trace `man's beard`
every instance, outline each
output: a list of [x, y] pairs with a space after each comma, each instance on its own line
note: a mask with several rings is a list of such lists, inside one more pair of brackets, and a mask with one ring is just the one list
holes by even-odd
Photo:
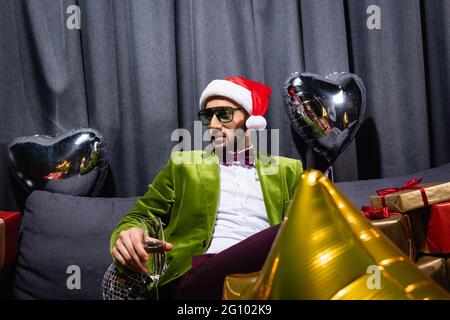
[[222, 134], [221, 132], [215, 132], [215, 135], [211, 135], [211, 142], [216, 149], [224, 149], [224, 151], [233, 151], [235, 152], [246, 148], [246, 144], [247, 138], [244, 129], [237, 129], [231, 133]]

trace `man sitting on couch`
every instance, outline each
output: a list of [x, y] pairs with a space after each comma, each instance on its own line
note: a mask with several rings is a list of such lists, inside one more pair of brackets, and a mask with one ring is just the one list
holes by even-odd
[[221, 299], [224, 279], [227, 274], [256, 272], [261, 269], [294, 191], [302, 168], [301, 161], [283, 157], [266, 155], [256, 151], [251, 143], [251, 130], [265, 129], [266, 122], [263, 116], [268, 107], [271, 89], [263, 84], [240, 77], [212, 81], [201, 94], [199, 118], [210, 132], [213, 152], [201, 151], [188, 151], [173, 153], [167, 164], [155, 178], [146, 194], [138, 199], [134, 207], [119, 223], [113, 232], [111, 240], [111, 255], [120, 266], [147, 273], [148, 257], [143, 245], [143, 233], [140, 223], [157, 215], [169, 223], [164, 231], [167, 268], [160, 280], [160, 297], [168, 299]]

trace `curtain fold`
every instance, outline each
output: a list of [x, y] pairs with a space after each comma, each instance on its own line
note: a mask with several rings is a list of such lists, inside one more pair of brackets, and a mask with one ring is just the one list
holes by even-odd
[[[340, 181], [384, 177], [410, 173], [450, 161], [450, 131], [448, 123], [450, 36], [450, 2], [443, 0], [240, 0], [151, 0], [77, 0], [5, 0], [0, 2], [0, 112], [1, 116], [0, 139], [0, 210], [13, 210], [19, 206], [14, 192], [16, 188], [9, 173], [6, 157], [6, 145], [18, 136], [41, 134], [54, 135], [73, 128], [91, 127], [101, 131], [108, 145], [111, 171], [107, 186], [115, 196], [133, 196], [143, 194], [151, 181], [164, 165], [177, 141], [171, 141], [171, 133], [178, 128], [186, 128], [193, 137], [199, 97], [204, 87], [213, 79], [239, 75], [263, 82], [274, 89], [266, 119], [270, 127], [279, 129], [281, 155], [302, 159], [306, 168], [323, 166], [321, 159], [304, 144], [290, 125], [282, 100], [282, 86], [292, 72], [311, 72], [325, 75], [335, 72], [347, 71], [359, 74], [367, 88], [367, 106], [365, 118], [355, 140], [334, 164], [336, 179]], [[380, 9], [381, 29], [368, 29], [367, 21], [371, 15], [367, 10], [373, 4]], [[68, 8], [74, 5], [81, 9], [81, 29], [69, 28], [74, 12]]]

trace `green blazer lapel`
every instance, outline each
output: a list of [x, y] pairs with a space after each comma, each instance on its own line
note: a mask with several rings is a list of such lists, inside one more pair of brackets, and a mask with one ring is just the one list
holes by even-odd
[[196, 163], [197, 170], [199, 175], [202, 188], [200, 197], [202, 202], [203, 202], [208, 214], [208, 225], [213, 228], [215, 221], [216, 215], [218, 208], [220, 193], [220, 175], [219, 162], [217, 156], [213, 153], [209, 153], [207, 152], [202, 154], [200, 161]]
[[283, 209], [283, 199], [282, 188], [281, 169], [278, 158], [274, 157], [269, 157], [266, 155], [261, 153], [257, 153], [256, 162], [256, 166], [259, 178], [269, 222], [270, 226], [280, 223], [282, 219]]

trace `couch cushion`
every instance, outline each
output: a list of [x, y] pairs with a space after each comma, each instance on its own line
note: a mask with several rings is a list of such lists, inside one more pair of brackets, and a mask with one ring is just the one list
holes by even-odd
[[424, 178], [423, 182], [437, 182], [450, 181], [450, 164], [446, 164], [442, 166], [408, 175], [403, 176], [368, 180], [363, 180], [347, 182], [342, 182], [336, 183], [337, 186], [358, 209], [360, 209], [362, 205], [370, 204], [369, 196], [376, 194], [376, 190], [384, 188], [395, 187], [401, 186], [410, 179], [423, 177]]
[[[78, 197], [41, 191], [34, 191], [27, 200], [21, 228], [21, 238], [14, 290], [14, 294], [17, 299], [102, 299], [101, 283], [104, 274], [111, 262], [109, 251], [110, 237], [113, 229], [123, 215], [131, 209], [137, 198], [98, 198]], [[68, 278], [75, 273], [69, 266], [78, 266], [80, 271], [80, 289], [69, 289], [67, 285]]]

